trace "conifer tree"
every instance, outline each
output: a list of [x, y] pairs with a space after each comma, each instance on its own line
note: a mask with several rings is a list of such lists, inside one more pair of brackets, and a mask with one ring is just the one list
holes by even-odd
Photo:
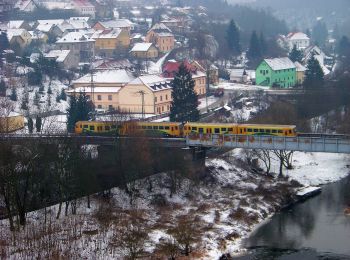
[[60, 95], [60, 99], [66, 101], [67, 99], [67, 97], [64, 89], [62, 87]]
[[247, 54], [247, 55], [250, 60], [254, 60], [254, 61], [258, 60], [262, 58], [261, 46], [260, 41], [257, 35], [256, 31], [253, 31], [250, 40], [249, 48]]
[[34, 127], [32, 118], [30, 116], [28, 119], [28, 130], [31, 135], [33, 132], [33, 127]]
[[7, 49], [9, 49], [10, 44], [9, 43], [8, 39], [7, 34], [6, 32], [1, 32], [0, 35], [0, 55], [2, 55], [2, 52]]
[[304, 86], [307, 88], [313, 88], [322, 87], [324, 83], [324, 73], [318, 61], [315, 57], [314, 54], [309, 60], [307, 65], [307, 69], [305, 75]]
[[39, 95], [38, 91], [35, 91], [33, 102], [33, 104], [37, 106], [38, 108], [40, 104], [39, 103], [40, 99], [40, 95]]
[[35, 124], [36, 126], [36, 132], [41, 132], [42, 124], [42, 118], [38, 116], [37, 115]]
[[74, 94], [70, 96], [69, 102], [69, 106], [67, 109], [67, 128], [68, 132], [74, 132], [75, 123], [77, 122], [77, 101], [75, 93]]
[[6, 96], [6, 84], [2, 79], [0, 82], [0, 96]]
[[93, 107], [87, 97], [85, 93], [86, 92], [80, 92], [78, 98], [76, 98], [75, 95], [71, 95], [69, 102], [69, 106], [67, 110], [68, 115], [67, 118], [67, 128], [69, 132], [74, 132], [75, 123], [79, 121], [86, 121], [91, 119], [91, 112], [93, 111]]
[[198, 104], [198, 98], [194, 90], [195, 83], [190, 72], [183, 63], [179, 66], [179, 70], [176, 74], [172, 83], [173, 90], [172, 95], [173, 100], [171, 109], [170, 114], [170, 121], [175, 122], [186, 122], [190, 121], [194, 122], [199, 120], [199, 112], [197, 108]]
[[228, 45], [229, 48], [233, 55], [237, 56], [238, 55], [241, 53], [240, 36], [239, 28], [238, 27], [234, 20], [233, 19], [231, 20], [226, 33], [226, 38]]
[[17, 101], [17, 96], [16, 89], [14, 88], [12, 88], [10, 98], [10, 100], [15, 101]]
[[50, 87], [49, 85], [47, 92], [50, 96], [52, 93], [51, 85]]
[[302, 62], [303, 56], [303, 55], [302, 51], [298, 50], [296, 46], [297, 45], [294, 45], [292, 50], [289, 54], [289, 57], [291, 61], [296, 62], [300, 62], [298, 63]]
[[259, 41], [260, 47], [261, 56], [264, 56], [266, 54], [267, 50], [267, 45], [265, 37], [263, 33], [264, 32], [261, 32], [259, 37]]

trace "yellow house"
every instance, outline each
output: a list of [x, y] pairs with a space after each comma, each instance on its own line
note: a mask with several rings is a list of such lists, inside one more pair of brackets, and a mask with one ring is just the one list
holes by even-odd
[[158, 49], [151, 43], [136, 43], [130, 52], [132, 56], [139, 58], [148, 58], [152, 59], [153, 58], [157, 58], [159, 54]]
[[152, 43], [158, 48], [160, 52], [169, 52], [174, 49], [175, 45], [175, 38], [171, 31], [168, 27], [161, 23], [159, 24], [155, 24], [148, 32], [146, 36], [146, 42]]
[[97, 31], [92, 37], [95, 41], [95, 52], [96, 54], [104, 56], [108, 56], [112, 55], [114, 51], [120, 50], [124, 49], [125, 50], [129, 48], [130, 44], [130, 36], [128, 31], [120, 29], [116, 29], [112, 30]]
[[295, 64], [296, 68], [296, 74], [297, 84], [301, 85], [304, 82], [306, 69], [303, 65], [298, 62], [293, 63]]
[[137, 78], [122, 88], [119, 92], [120, 109], [134, 113], [158, 114], [169, 113], [170, 111], [172, 99], [172, 88], [170, 82], [164, 78], [156, 75], [147, 75], [145, 76], [141, 76]]

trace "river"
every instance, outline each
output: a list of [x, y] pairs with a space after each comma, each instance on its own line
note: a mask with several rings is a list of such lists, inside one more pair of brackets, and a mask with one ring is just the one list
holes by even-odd
[[350, 176], [338, 182], [324, 186], [321, 194], [302, 203], [297, 204], [290, 209], [282, 211], [271, 218], [268, 222], [257, 229], [249, 238], [244, 241], [244, 247], [248, 249], [249, 254], [234, 259], [246, 260], [251, 259], [271, 259], [292, 260], [307, 259], [305, 260], [324, 259], [350, 259], [350, 216], [344, 215], [344, 208], [350, 204]]

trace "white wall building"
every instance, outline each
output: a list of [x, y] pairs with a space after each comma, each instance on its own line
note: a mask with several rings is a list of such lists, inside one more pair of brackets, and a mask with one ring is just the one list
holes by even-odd
[[310, 39], [305, 33], [299, 32], [292, 32], [294, 33], [289, 33], [285, 38], [287, 43], [290, 50], [292, 50], [295, 45], [298, 50], [303, 50], [310, 46]]

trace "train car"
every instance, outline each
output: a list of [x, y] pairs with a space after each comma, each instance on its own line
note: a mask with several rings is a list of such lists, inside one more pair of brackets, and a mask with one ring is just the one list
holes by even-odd
[[283, 136], [297, 136], [296, 126], [294, 125], [279, 125], [259, 124], [239, 124], [237, 128], [237, 134], [244, 135], [264, 135]]
[[237, 134], [237, 124], [233, 124], [215, 123], [203, 123], [193, 122], [189, 122], [185, 124], [184, 123], [184, 127], [183, 134], [186, 136], [190, 134], [190, 133], [209, 134]]
[[78, 121], [75, 125], [75, 133], [77, 134], [98, 135], [108, 135], [115, 134], [119, 133], [120, 126], [118, 126], [116, 122], [95, 121]]
[[[154, 136], [165, 136], [178, 137], [182, 136], [182, 134], [183, 128], [181, 123], [173, 122], [137, 122], [132, 126], [128, 126], [128, 129], [136, 128], [139, 131], [141, 131], [147, 135]], [[124, 133], [127, 134], [127, 131]]]

